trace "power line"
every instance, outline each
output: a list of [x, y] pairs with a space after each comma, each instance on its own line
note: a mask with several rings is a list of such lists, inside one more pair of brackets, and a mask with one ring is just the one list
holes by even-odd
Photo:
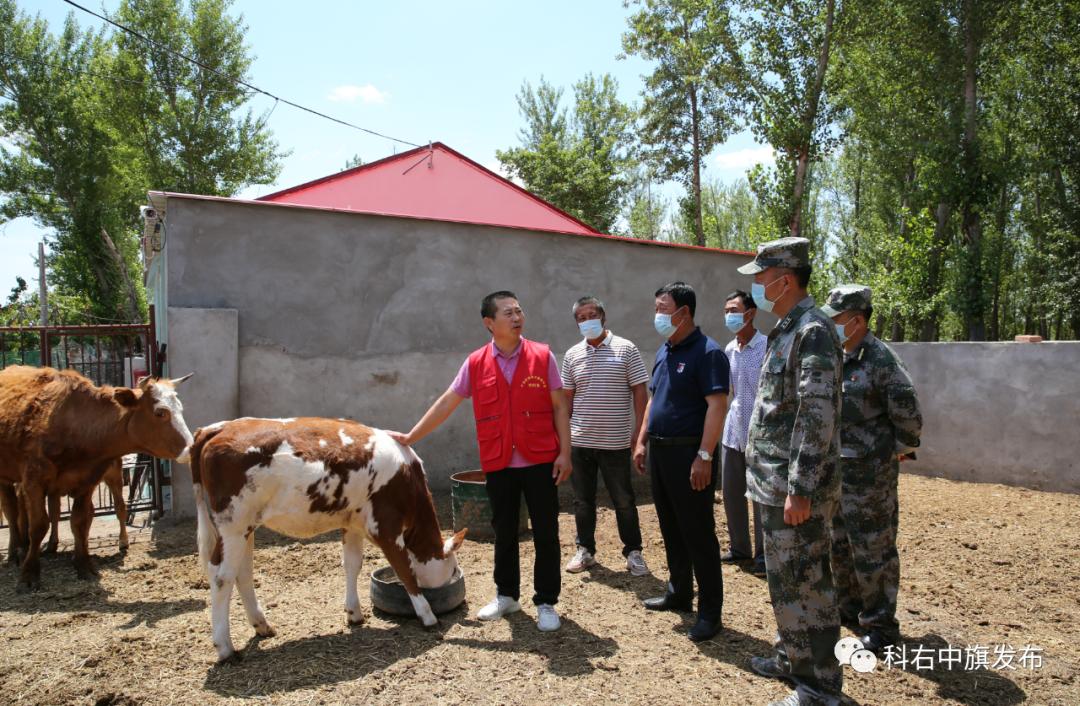
[[[69, 67], [54, 64], [44, 60], [24, 57], [0, 52], [0, 57], [28, 64], [40, 66], [47, 69], [66, 72], [70, 74], [81, 75], [86, 75], [107, 80], [134, 85], [144, 86], [148, 85], [146, 81], [128, 78], [113, 74], [98, 72], [83, 68]], [[209, 93], [232, 93], [232, 91], [205, 88], [201, 90]], [[252, 91], [240, 91], [240, 95], [249, 96], [254, 95]], [[157, 82], [151, 78], [149, 83], [154, 86]], [[15, 100], [10, 96], [4, 96], [10, 99]]]
[[334, 117], [271, 93], [243, 80], [226, 75], [207, 65], [186, 55], [161, 44], [140, 33], [105, 16], [91, 10], [71, 0], [62, 1], [109, 24], [159, 49], [191, 63], [224, 79], [245, 87], [256, 93], [262, 94], [288, 105], [331, 121], [378, 137], [414, 147], [420, 147], [421, 145], [377, 132]]

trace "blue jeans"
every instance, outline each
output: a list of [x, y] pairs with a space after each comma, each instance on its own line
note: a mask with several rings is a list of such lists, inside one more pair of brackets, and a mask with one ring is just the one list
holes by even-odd
[[641, 551], [642, 542], [635, 496], [631, 481], [631, 449], [603, 450], [574, 446], [571, 455], [573, 470], [571, 478], [575, 498], [574, 504], [577, 533], [576, 544], [595, 554], [596, 499], [598, 474], [602, 476], [615, 509], [617, 525], [625, 557], [632, 551]]

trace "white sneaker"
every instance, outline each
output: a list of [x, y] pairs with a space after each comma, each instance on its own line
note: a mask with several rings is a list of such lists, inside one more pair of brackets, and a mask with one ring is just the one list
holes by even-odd
[[570, 573], [579, 573], [595, 565], [596, 561], [592, 554], [585, 548], [579, 546], [575, 554], [565, 567], [565, 570]]
[[561, 621], [553, 606], [546, 604], [542, 604], [538, 606], [538, 618], [537, 623], [539, 631], [550, 632], [558, 630], [561, 626]]
[[635, 576], [643, 576], [651, 573], [640, 551], [634, 550], [627, 555], [626, 560], [627, 568], [630, 573]]
[[521, 607], [519, 601], [506, 596], [498, 595], [493, 600], [478, 611], [477, 618], [481, 620], [494, 620], [515, 612], [520, 611]]

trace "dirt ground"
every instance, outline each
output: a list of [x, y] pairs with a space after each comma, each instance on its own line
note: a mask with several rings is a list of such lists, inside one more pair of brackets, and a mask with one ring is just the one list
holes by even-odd
[[[256, 557], [257, 591], [278, 636], [256, 642], [236, 598], [232, 610], [234, 642], [245, 650], [242, 663], [217, 667], [210, 636], [207, 581], [195, 558], [194, 523], [135, 532], [129, 554], [120, 557], [112, 540], [99, 531], [93, 545], [102, 574], [99, 583], [78, 582], [70, 565], [70, 543], [43, 565], [43, 591], [30, 595], [15, 595], [16, 569], [0, 568], [0, 704], [193, 704], [256, 701], [287, 704], [664, 703], [764, 704], [787, 693], [785, 686], [750, 673], [748, 658], [769, 651], [774, 622], [764, 581], [739, 568], [725, 565], [724, 631], [712, 641], [695, 645], [685, 637], [689, 616], [643, 611], [639, 599], [662, 592], [665, 563], [654, 511], [644, 497], [639, 503], [647, 558], [655, 575], [638, 578], [627, 575], [618, 546], [613, 511], [602, 507], [598, 524], [599, 566], [582, 575], [563, 574], [562, 631], [539, 634], [532, 605], [510, 619], [482, 624], [473, 615], [491, 597], [492, 546], [468, 541], [459, 555], [467, 580], [467, 605], [442, 617], [440, 629], [426, 632], [417, 620], [371, 615], [366, 576], [385, 561], [371, 548], [367, 553], [361, 593], [368, 621], [354, 630], [345, 627], [339, 540], [334, 535], [302, 543], [259, 532]], [[983, 646], [1009, 645], [1019, 654], [1025, 645], [1039, 647], [1040, 668], [988, 669], [878, 670], [864, 675], [845, 667], [845, 693], [860, 704], [1080, 704], [1080, 599], [1075, 589], [1080, 583], [1080, 497], [906, 476], [901, 479], [901, 586], [899, 616], [908, 649]], [[574, 518], [566, 512], [560, 517], [564, 562], [573, 552]], [[531, 579], [532, 545], [522, 544], [525, 588]], [[449, 497], [438, 498], [444, 527], [449, 527]], [[726, 546], [722, 509], [717, 505], [718, 531]]]

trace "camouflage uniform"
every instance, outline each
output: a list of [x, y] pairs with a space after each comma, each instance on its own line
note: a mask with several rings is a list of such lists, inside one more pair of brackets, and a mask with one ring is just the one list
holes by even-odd
[[[843, 675], [833, 650], [839, 638], [839, 620], [830, 565], [830, 530], [840, 495], [839, 446], [841, 348], [834, 324], [818, 310], [812, 297], [805, 297], [771, 331], [752, 416], [746, 452], [748, 497], [761, 505], [764, 530], [766, 567], [770, 594], [777, 623], [777, 663], [795, 683], [801, 703], [839, 703]], [[747, 275], [773, 267], [795, 267], [808, 265], [809, 242], [801, 238], [787, 238], [760, 245], [755, 261], [738, 269]], [[794, 527], [785, 523], [783, 506], [788, 495], [811, 498], [810, 519]]]
[[[833, 522], [832, 565], [842, 620], [856, 622], [867, 632], [877, 631], [888, 642], [899, 640], [899, 625], [895, 617], [900, 568], [896, 544], [898, 524], [898, 456], [919, 446], [922, 421], [918, 400], [910, 376], [893, 350], [868, 331], [858, 347], [844, 355], [841, 460], [842, 487], [840, 509]], [[822, 312], [834, 317], [844, 311], [869, 311], [871, 304], [870, 288], [846, 284], [831, 291]]]

